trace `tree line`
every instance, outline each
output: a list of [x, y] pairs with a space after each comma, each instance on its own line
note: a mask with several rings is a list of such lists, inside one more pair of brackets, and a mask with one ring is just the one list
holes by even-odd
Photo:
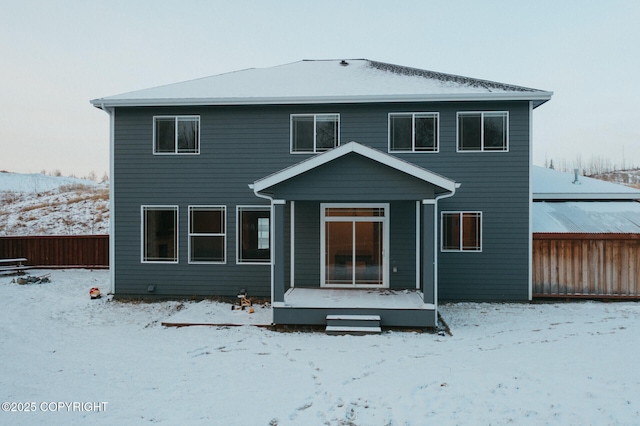
[[544, 167], [564, 172], [573, 172], [576, 168], [583, 176], [595, 176], [618, 171], [638, 170], [637, 164], [632, 160], [623, 157], [621, 162], [614, 162], [609, 158], [602, 156], [592, 156], [586, 161], [581, 154], [577, 154], [573, 160], [568, 160], [563, 158], [558, 161], [546, 158]]

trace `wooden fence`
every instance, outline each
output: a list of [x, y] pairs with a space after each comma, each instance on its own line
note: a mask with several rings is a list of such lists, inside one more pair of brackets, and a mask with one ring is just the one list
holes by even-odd
[[82, 236], [22, 236], [0, 237], [0, 258], [27, 258], [26, 266], [33, 267], [56, 268], [109, 268], [109, 235], [84, 235]]
[[578, 234], [534, 233], [533, 238], [533, 297], [582, 297], [615, 298], [640, 298], [640, 234]]

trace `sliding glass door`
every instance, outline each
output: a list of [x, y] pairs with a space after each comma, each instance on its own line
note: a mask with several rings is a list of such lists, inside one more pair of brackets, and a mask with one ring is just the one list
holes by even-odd
[[322, 266], [322, 285], [332, 287], [387, 287], [387, 263], [386, 259], [388, 243], [388, 227], [387, 223], [388, 213], [388, 204], [363, 205], [322, 204], [322, 234], [321, 238]]

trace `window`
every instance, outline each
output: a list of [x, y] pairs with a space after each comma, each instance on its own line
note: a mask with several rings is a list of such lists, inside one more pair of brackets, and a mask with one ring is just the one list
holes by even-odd
[[189, 263], [226, 263], [226, 235], [225, 231], [226, 227], [226, 207], [222, 206], [189, 206]]
[[200, 120], [199, 116], [158, 116], [154, 118], [154, 154], [199, 154], [199, 136]]
[[441, 251], [481, 251], [481, 242], [482, 212], [442, 212], [442, 216], [441, 225], [442, 229], [441, 236]]
[[142, 262], [161, 262], [178, 263], [178, 206], [142, 206]]
[[389, 152], [438, 152], [438, 113], [393, 113], [389, 115]]
[[291, 152], [296, 153], [314, 153], [326, 151], [339, 145], [339, 114], [295, 114], [291, 116]]
[[458, 112], [458, 151], [508, 151], [508, 112]]
[[237, 257], [238, 263], [269, 263], [271, 259], [270, 242], [270, 207], [244, 207], [238, 206], [238, 216]]

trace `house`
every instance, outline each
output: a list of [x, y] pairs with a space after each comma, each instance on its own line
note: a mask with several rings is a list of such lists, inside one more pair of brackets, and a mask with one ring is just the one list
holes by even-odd
[[640, 201], [640, 190], [579, 175], [578, 172], [568, 173], [540, 167], [533, 167], [533, 292], [535, 297], [640, 298]]
[[117, 296], [181, 297], [198, 296], [235, 296], [240, 290], [272, 300], [274, 324], [325, 324], [329, 315], [363, 314], [379, 317], [382, 326], [432, 326], [436, 324], [438, 300], [529, 300], [531, 296], [531, 112], [551, 98], [552, 92], [359, 59], [349, 60], [308, 60], [262, 69], [249, 69], [92, 100], [92, 104], [111, 115], [112, 289]]

